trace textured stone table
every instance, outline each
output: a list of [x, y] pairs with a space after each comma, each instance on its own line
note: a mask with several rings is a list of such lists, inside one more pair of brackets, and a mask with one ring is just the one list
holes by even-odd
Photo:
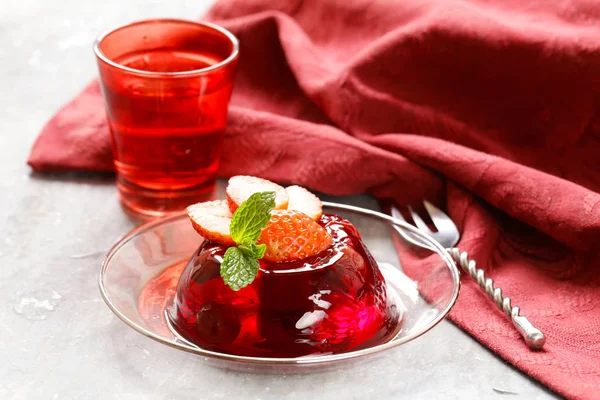
[[[347, 369], [309, 375], [263, 375], [229, 372], [206, 366], [201, 358], [168, 348], [133, 331], [112, 314], [101, 299], [97, 286], [97, 271], [103, 255], [116, 240], [135, 225], [120, 210], [111, 176], [85, 175], [39, 176], [31, 173], [25, 162], [30, 147], [46, 120], [64, 103], [79, 91], [96, 73], [92, 47], [93, 40], [100, 31], [136, 19], [163, 16], [190, 18], [209, 6], [198, 1], [122, 0], [89, 1], [61, 0], [44, 2], [37, 0], [0, 0], [0, 125], [2, 132], [0, 151], [0, 224], [2, 235], [0, 256], [0, 399], [284, 399], [443, 399], [500, 398], [546, 399], [555, 396], [496, 357], [450, 323], [446, 321], [425, 336], [372, 362]], [[363, 196], [345, 199], [353, 203], [374, 206], [374, 202]]]

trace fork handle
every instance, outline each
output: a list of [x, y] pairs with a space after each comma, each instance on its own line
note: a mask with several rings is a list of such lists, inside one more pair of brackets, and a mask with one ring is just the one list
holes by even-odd
[[502, 290], [494, 286], [493, 279], [485, 277], [485, 272], [481, 269], [477, 269], [475, 260], [470, 260], [467, 252], [461, 252], [457, 247], [447, 249], [456, 263], [458, 265], [475, 280], [478, 284], [496, 304], [498, 308], [508, 316], [517, 330], [526, 342], [527, 346], [534, 350], [540, 350], [543, 346], [545, 342], [545, 335], [524, 316], [520, 314], [520, 308], [517, 306], [512, 306], [510, 298], [502, 295]]

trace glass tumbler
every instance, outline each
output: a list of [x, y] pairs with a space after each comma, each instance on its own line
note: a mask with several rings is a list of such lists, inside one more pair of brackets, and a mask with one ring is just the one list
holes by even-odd
[[239, 45], [234, 35], [222, 28], [211, 23], [169, 19], [157, 19], [137, 22], [118, 28], [100, 36], [94, 46], [111, 134], [119, 197], [125, 212], [146, 219], [181, 210], [193, 203], [210, 199], [214, 188], [238, 57]]

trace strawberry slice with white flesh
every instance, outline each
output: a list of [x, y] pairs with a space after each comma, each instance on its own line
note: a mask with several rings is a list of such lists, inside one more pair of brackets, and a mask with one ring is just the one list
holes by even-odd
[[230, 177], [226, 191], [229, 208], [232, 213], [245, 201], [253, 194], [259, 192], [267, 192], [272, 191], [276, 193], [275, 204], [275, 209], [287, 209], [289, 199], [286, 190], [281, 186], [273, 182], [261, 178], [249, 176], [235, 176], [231, 178]]
[[299, 211], [308, 216], [315, 221], [319, 220], [323, 212], [322, 209], [322, 202], [318, 197], [303, 187], [294, 185], [284, 188], [289, 197], [288, 209]]
[[227, 245], [235, 245], [230, 233], [230, 226], [233, 215], [229, 208], [227, 201], [223, 200], [210, 201], [199, 203], [187, 207], [187, 212], [194, 228], [200, 235], [209, 240]]

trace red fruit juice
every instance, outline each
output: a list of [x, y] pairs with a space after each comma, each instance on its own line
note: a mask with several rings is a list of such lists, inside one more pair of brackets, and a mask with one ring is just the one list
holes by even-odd
[[387, 296], [385, 282], [374, 260], [364, 245], [356, 228], [348, 221], [333, 215], [324, 215], [319, 222], [333, 237], [333, 246], [316, 256], [296, 262], [284, 263], [269, 263], [262, 261], [258, 276], [252, 284], [236, 292], [224, 284], [219, 272], [221, 260], [227, 247], [206, 240], [181, 275], [170, 317], [180, 335], [203, 348], [231, 354], [261, 357], [297, 357], [312, 354], [324, 354], [344, 352], [382, 343], [392, 338], [399, 328], [400, 316], [394, 301]]
[[102, 87], [112, 139], [114, 159], [117, 172], [119, 193], [124, 206], [137, 214], [158, 215], [183, 209], [189, 204], [208, 199], [214, 187], [226, 122], [228, 105], [233, 85], [237, 55], [233, 41], [223, 33], [197, 23], [171, 20], [158, 20], [134, 24], [116, 30], [104, 37], [98, 46], [104, 56], [98, 59]]
[[[202, 80], [182, 86], [177, 81], [172, 83], [141, 81], [134, 77], [128, 77], [119, 82], [119, 87], [105, 86], [104, 93], [106, 101], [110, 106], [110, 126], [112, 131], [115, 165], [119, 174], [119, 183], [126, 192], [147, 189], [151, 191], [176, 191], [190, 189], [200, 193], [212, 191], [218, 167], [226, 119], [226, 113], [233, 82], [208, 92], [202, 85]], [[167, 71], [182, 71], [205, 68], [223, 61], [209, 54], [174, 51], [153, 51], [129, 54], [117, 61], [124, 66], [158, 72]]]

